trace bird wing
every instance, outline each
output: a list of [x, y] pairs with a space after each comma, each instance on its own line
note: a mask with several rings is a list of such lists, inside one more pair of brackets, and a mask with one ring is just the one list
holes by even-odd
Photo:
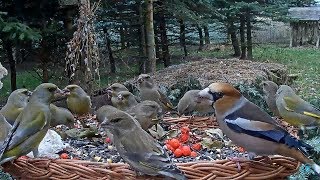
[[165, 105], [167, 107], [173, 110], [174, 110], [174, 106], [172, 104], [169, 100], [168, 97], [159, 90], [156, 91], [158, 92], [160, 96], [159, 101]]
[[166, 176], [171, 177], [175, 179], [186, 179], [182, 172], [173, 164], [168, 154], [157, 144], [158, 148], [156, 149], [159, 151], [148, 152], [150, 153], [144, 153], [126, 152], [124, 155], [128, 157], [131, 157], [130, 160], [139, 163], [139, 165], [152, 170], [153, 171]]
[[[34, 114], [31, 118], [32, 118], [32, 121], [25, 123], [23, 127], [21, 127], [21, 121], [15, 123], [12, 129], [15, 129], [15, 131], [12, 135], [11, 141], [9, 143], [7, 150], [9, 150], [13, 148], [23, 142], [24, 140], [38, 132], [46, 125], [46, 117], [43, 111], [38, 111], [38, 112]], [[19, 118], [23, 118], [23, 116], [19, 116]]]
[[288, 111], [294, 112], [308, 116], [309, 116], [320, 119], [320, 110], [316, 108], [310, 104], [304, 101], [300, 101], [297, 99], [288, 96], [284, 96], [283, 99], [285, 103], [284, 104], [285, 109]]
[[[272, 124], [278, 126], [279, 124], [268, 114], [259, 108], [258, 106], [251, 102], [246, 99], [244, 99], [244, 104], [239, 107], [238, 110], [233, 113], [240, 117], [242, 117], [246, 119], [250, 119], [253, 121], [258, 121], [267, 123]], [[253, 117], [255, 118], [252, 118]]]
[[300, 150], [305, 154], [308, 154], [308, 152], [312, 147], [300, 141], [292, 136], [286, 131], [279, 126], [266, 122], [259, 120], [260, 115], [262, 115], [264, 111], [256, 111], [254, 117], [250, 111], [238, 112], [238, 110], [225, 117], [224, 121], [231, 130], [237, 133], [241, 133], [271, 141], [278, 143], [285, 144], [290, 147], [293, 147]]

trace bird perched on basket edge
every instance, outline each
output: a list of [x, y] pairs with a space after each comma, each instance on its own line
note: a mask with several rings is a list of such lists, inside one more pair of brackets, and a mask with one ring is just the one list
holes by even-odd
[[38, 86], [34, 91], [29, 99], [29, 102], [17, 118], [11, 130], [5, 140], [0, 150], [0, 164], [13, 160], [17, 158], [22, 155], [25, 155], [32, 151], [37, 155], [36, 151], [38, 146], [46, 134], [50, 126], [51, 116], [49, 105], [53, 98], [56, 93], [63, 93], [55, 84], [49, 83], [43, 83]]
[[276, 104], [276, 93], [278, 89], [278, 85], [272, 81], [264, 81], [261, 83], [263, 90], [264, 94], [264, 98], [267, 104], [269, 109], [273, 114], [275, 116], [280, 117], [279, 111]]
[[319, 126], [320, 124], [320, 110], [313, 106], [309, 103], [305, 101], [301, 98], [295, 94], [294, 90], [289, 86], [285, 85], [281, 85], [278, 90], [276, 94], [276, 104], [280, 114], [283, 119], [287, 122], [292, 125], [301, 128], [305, 133], [305, 127], [308, 126]]
[[87, 95], [87, 94], [80, 86], [72, 84], [73, 85], [69, 85], [64, 88], [63, 91], [67, 93], [67, 104], [68, 108], [71, 112], [76, 114], [79, 115], [84, 115], [88, 113], [89, 113], [91, 106], [91, 101], [90, 96]]
[[6, 104], [0, 111], [0, 112], [6, 119], [12, 126], [18, 116], [22, 111], [25, 106], [27, 105], [29, 97], [31, 96], [32, 92], [27, 90], [27, 89], [22, 88], [24, 89], [18, 89], [12, 92], [9, 96]]
[[175, 109], [170, 101], [166, 95], [162, 93], [156, 85], [155, 85], [153, 80], [151, 76], [147, 74], [140, 74], [137, 80], [138, 82], [138, 88], [140, 92], [141, 99], [142, 101], [147, 100], [151, 100], [156, 102], [160, 105], [162, 106], [163, 110], [168, 111], [175, 111]]
[[140, 125], [132, 116], [127, 113], [116, 108], [111, 106], [104, 106], [105, 114], [104, 120], [101, 124], [101, 127], [107, 127], [113, 135], [115, 145], [117, 150], [123, 159], [133, 167], [136, 170], [143, 174], [154, 176], [161, 175], [177, 179], [186, 179], [183, 173], [174, 165], [166, 151], [162, 147], [161, 145], [157, 143], [155, 139], [142, 129]]
[[311, 146], [297, 139], [289, 134], [285, 129], [281, 128], [275, 120], [265, 112], [263, 111], [257, 106], [248, 100], [237, 90], [231, 85], [227, 83], [212, 83], [211, 85], [199, 92], [199, 95], [206, 98], [211, 99], [214, 103], [216, 118], [221, 129], [226, 135], [229, 138], [236, 144], [244, 148], [249, 152], [255, 153], [257, 155], [274, 155], [276, 154], [291, 157], [303, 163], [308, 164], [313, 168], [315, 172], [320, 173], [320, 166], [318, 165], [312, 160], [307, 157], [309, 153], [314, 149]]

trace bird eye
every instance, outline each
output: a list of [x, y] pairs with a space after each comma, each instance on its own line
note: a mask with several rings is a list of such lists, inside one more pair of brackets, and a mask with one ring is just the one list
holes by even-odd
[[115, 118], [117, 119], [112, 119], [111, 122], [116, 123], [122, 120], [120, 119], [122, 118]]
[[57, 88], [51, 87], [47, 89], [50, 91], [48, 92], [54, 92], [56, 89]]

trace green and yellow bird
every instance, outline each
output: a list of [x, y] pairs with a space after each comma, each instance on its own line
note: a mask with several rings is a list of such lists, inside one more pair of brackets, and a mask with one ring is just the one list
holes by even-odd
[[80, 86], [72, 84], [65, 87], [63, 90], [67, 95], [67, 104], [68, 108], [71, 112], [76, 114], [79, 115], [84, 115], [88, 113], [91, 109], [92, 104], [91, 103], [91, 98], [87, 94]]
[[306, 126], [319, 126], [320, 124], [320, 110], [310, 104], [295, 94], [294, 90], [290, 87], [286, 85], [281, 85], [277, 91], [276, 96], [276, 104], [279, 111], [279, 113], [283, 119], [287, 122], [292, 125], [300, 128], [304, 131]]
[[[34, 91], [29, 99], [29, 102], [17, 118], [10, 132], [4, 142], [0, 150], [0, 164], [16, 159], [20, 156], [25, 155], [34, 150], [37, 150], [37, 148], [49, 129], [51, 120], [51, 114], [49, 106], [51, 102], [54, 98], [55, 93], [63, 93], [55, 84], [49, 83], [43, 83], [38, 86]], [[37, 156], [37, 154], [34, 155]]]
[[59, 107], [53, 104], [50, 104], [50, 110], [52, 118], [51, 121], [51, 127], [54, 127], [58, 125], [65, 125], [70, 128], [72, 128], [74, 125], [75, 120], [73, 115], [69, 110], [65, 108]]
[[18, 116], [22, 111], [27, 104], [28, 102], [28, 100], [32, 93], [27, 89], [18, 89], [14, 91], [13, 91], [8, 98], [7, 102], [4, 107], [0, 110], [0, 115], [1, 113], [12, 126]]
[[4, 116], [0, 114], [0, 147], [2, 147], [2, 145], [5, 139], [9, 133], [12, 127], [6, 120]]

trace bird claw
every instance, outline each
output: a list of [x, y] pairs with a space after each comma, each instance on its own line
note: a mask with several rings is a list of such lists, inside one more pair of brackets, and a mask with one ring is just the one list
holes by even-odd
[[227, 159], [236, 163], [238, 172], [242, 171], [241, 170], [241, 167], [240, 162], [243, 162], [248, 161], [248, 160], [244, 158], [232, 157], [228, 157]]

